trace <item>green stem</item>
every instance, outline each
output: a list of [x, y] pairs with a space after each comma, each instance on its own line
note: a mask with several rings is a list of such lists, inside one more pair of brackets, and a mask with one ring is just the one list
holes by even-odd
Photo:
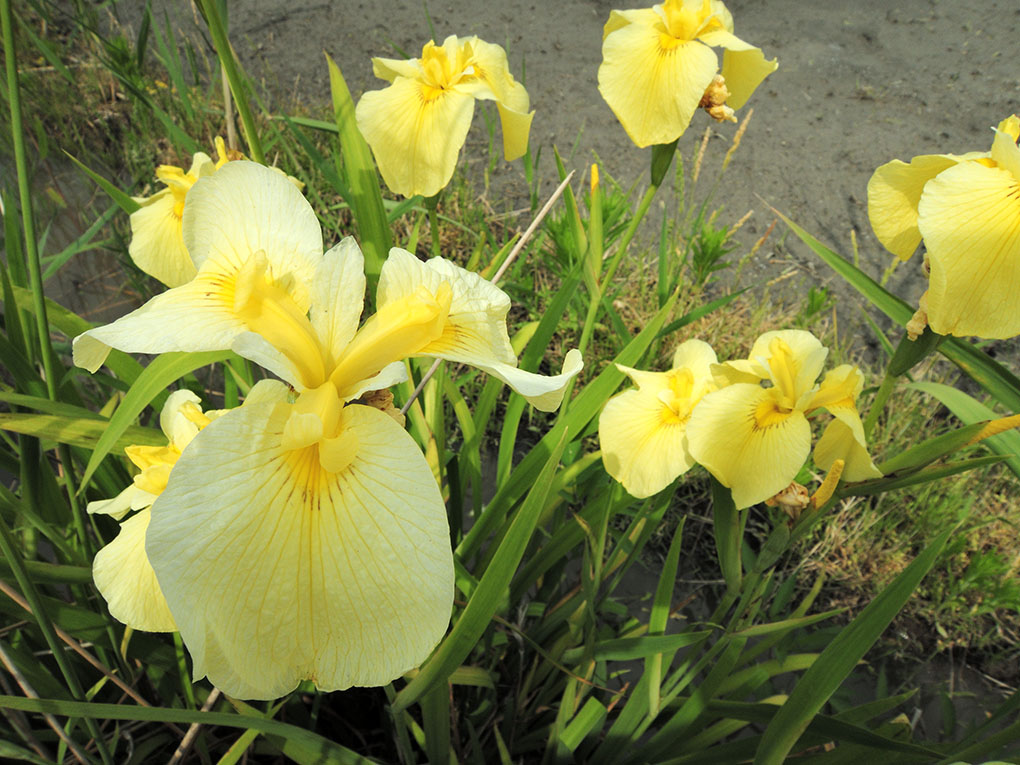
[[427, 210], [429, 223], [433, 257], [437, 257], [441, 255], [438, 218], [437, 209], [439, 198], [441, 191], [435, 195], [424, 200], [425, 206]]
[[870, 439], [872, 431], [892, 392], [895, 382], [895, 377], [887, 373], [882, 382], [870, 406], [867, 417], [863, 425], [866, 438]]
[[224, 23], [220, 16], [215, 0], [201, 0], [200, 4], [205, 16], [213, 42], [229, 83], [235, 105], [241, 120], [251, 159], [258, 163], [265, 164], [264, 156], [246, 94], [245, 80], [241, 76], [234, 53], [229, 41]]
[[[0, 551], [9, 565], [54, 658], [73, 697], [79, 701], [86, 701], [83, 689], [69, 662], [37, 590], [27, 573], [24, 562], [15, 547], [12, 535], [5, 522], [0, 521]], [[94, 718], [85, 717], [84, 721], [104, 763], [112, 764], [112, 760]], [[10, 18], [9, 0], [0, 0], [0, 10], [4, 18], [5, 46], [11, 45], [7, 35]]]
[[652, 184], [646, 191], [636, 211], [624, 233], [617, 251], [611, 260], [605, 276], [601, 281], [602, 286], [610, 283], [635, 233], [638, 226], [645, 216], [658, 189], [658, 185]]

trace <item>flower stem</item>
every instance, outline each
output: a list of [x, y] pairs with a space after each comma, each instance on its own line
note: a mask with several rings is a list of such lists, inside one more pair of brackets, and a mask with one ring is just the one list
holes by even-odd
[[895, 382], [896, 377], [887, 372], [870, 406], [867, 417], [863, 425], [866, 439], [870, 439], [872, 431], [888, 399], [892, 392]]
[[615, 274], [620, 262], [634, 235], [638, 226], [645, 216], [658, 189], [658, 185], [652, 184], [647, 189], [623, 236], [616, 252], [611, 260], [601, 284], [606, 285], [610, 282]]

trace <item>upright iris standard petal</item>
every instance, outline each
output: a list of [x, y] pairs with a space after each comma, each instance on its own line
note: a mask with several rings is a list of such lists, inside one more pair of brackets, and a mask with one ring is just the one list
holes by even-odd
[[445, 509], [432, 473], [415, 443], [388, 415], [366, 406], [345, 406], [340, 438], [356, 443], [356, 454], [346, 467], [332, 474], [322, 468], [312, 446], [290, 452], [281, 445], [290, 407], [281, 384], [275, 400], [239, 408], [204, 430], [181, 459], [166, 490], [154, 506], [146, 547], [184, 640], [193, 656], [196, 678], [205, 675], [230, 696], [269, 699], [285, 694], [307, 678], [324, 690], [385, 683], [421, 663], [441, 637], [449, 622], [453, 593], [453, 565]]
[[[732, 16], [720, 0], [667, 0], [663, 4], [644, 10], [613, 11], [604, 29], [603, 60], [598, 73], [599, 90], [631, 138], [639, 147], [672, 142], [684, 132], [698, 107], [705, 107], [716, 120], [733, 120], [733, 109], [742, 106], [765, 77], [777, 68], [776, 60], [767, 61], [760, 50], [733, 35]], [[711, 47], [722, 47], [724, 51], [721, 77], [718, 57]]]
[[434, 196], [450, 181], [471, 123], [475, 99], [496, 100], [502, 126], [505, 159], [511, 160], [523, 155], [526, 150], [532, 115], [527, 91], [510, 76], [504, 49], [474, 37], [464, 38], [449, 36], [440, 46], [430, 42], [423, 47], [421, 58], [413, 61], [373, 59], [375, 75], [392, 83], [388, 88], [364, 94], [357, 104], [356, 115], [358, 126], [372, 150], [384, 181], [391, 190], [405, 196]]
[[230, 348], [234, 339], [248, 328], [247, 319], [238, 312], [237, 280], [245, 265], [261, 253], [265, 265], [260, 278], [291, 296], [299, 311], [308, 311], [310, 284], [322, 255], [321, 232], [313, 210], [294, 185], [281, 173], [249, 161], [231, 162], [189, 190], [189, 203], [184, 213], [183, 234], [189, 253], [198, 267], [197, 275], [189, 282], [156, 296], [142, 307], [112, 323], [83, 333], [73, 341], [74, 363], [93, 372], [102, 365], [111, 347], [138, 353], [223, 350]]
[[712, 386], [711, 365], [718, 361], [712, 348], [700, 340], [689, 340], [679, 346], [674, 355], [673, 369], [663, 373], [647, 372], [619, 366], [639, 386], [611, 398], [601, 413], [599, 421], [599, 436], [605, 470], [624, 486], [630, 494], [641, 499], [662, 490], [695, 463], [687, 447], [686, 429], [691, 413]]

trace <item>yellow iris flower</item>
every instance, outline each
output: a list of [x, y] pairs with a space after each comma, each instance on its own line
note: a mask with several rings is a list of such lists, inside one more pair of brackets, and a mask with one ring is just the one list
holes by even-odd
[[[864, 383], [857, 368], [845, 364], [830, 371], [819, 386], [816, 382], [828, 352], [810, 332], [795, 330], [767, 332], [755, 342], [749, 358], [716, 367], [716, 381], [723, 387], [704, 396], [692, 414], [686, 429], [690, 455], [732, 491], [733, 500], [738, 510], [765, 500], [785, 489], [795, 478], [811, 450], [811, 428], [807, 415], [815, 409], [826, 408], [835, 418], [815, 448], [815, 464], [827, 470], [837, 458], [845, 461], [844, 478], [853, 482], [881, 475], [867, 454], [864, 430], [854, 402]], [[771, 382], [771, 387], [761, 387], [761, 381]]]
[[686, 428], [692, 412], [703, 396], [715, 389], [711, 368], [717, 361], [716, 354], [708, 344], [699, 340], [688, 340], [676, 349], [671, 370], [663, 373], [642, 371], [618, 365], [638, 387], [616, 395], [608, 401], [599, 418], [599, 436], [605, 470], [624, 486], [631, 495], [640, 498], [648, 497], [662, 490], [694, 464], [686, 444]]
[[868, 183], [868, 214], [879, 241], [902, 260], [909, 259], [923, 238], [930, 272], [929, 286], [917, 319], [928, 323], [937, 334], [1001, 339], [1020, 335], [1020, 313], [1014, 305], [1020, 289], [1020, 147], [1020, 119], [1015, 114], [998, 124], [990, 152], [973, 152], [962, 155], [924, 155], [913, 158], [909, 164], [896, 159], [878, 168]]
[[[604, 28], [603, 60], [598, 73], [599, 91], [638, 147], [671, 143], [685, 131], [697, 109], [704, 106], [716, 120], [733, 120], [733, 110], [743, 106], [761, 81], [778, 67], [776, 60], [767, 61], [762, 52], [734, 35], [732, 16], [720, 0], [668, 0], [650, 9], [613, 10]], [[724, 51], [721, 71], [714, 47], [722, 47]]]
[[447, 629], [453, 597], [453, 563], [444, 503], [423, 453], [386, 405], [367, 395], [405, 379], [403, 358], [430, 355], [481, 367], [510, 384], [537, 407], [554, 410], [582, 364], [577, 350], [567, 353], [563, 374], [547, 377], [518, 370], [504, 324], [510, 299], [490, 283], [438, 257], [425, 263], [396, 248], [381, 268], [377, 312], [359, 328], [365, 285], [362, 252], [350, 237], [322, 255], [321, 234], [310, 205], [283, 176], [251, 162], [234, 162], [192, 187], [183, 235], [199, 271], [193, 281], [162, 294], [128, 316], [75, 338], [75, 357], [81, 364], [99, 365], [110, 347], [143, 352], [230, 348], [283, 378], [257, 383], [244, 405], [224, 414], [194, 437], [173, 467], [166, 488], [153, 503], [144, 546], [170, 610], [193, 659], [196, 678], [205, 675], [227, 694], [245, 698], [274, 698], [308, 678], [325, 690], [386, 683], [422, 662]]
[[165, 488], [171, 471], [184, 449], [204, 426], [224, 412], [220, 411], [201, 412], [198, 396], [186, 390], [179, 390], [169, 396], [160, 415], [160, 425], [168, 440], [166, 447], [148, 446], [132, 446], [125, 449], [126, 455], [140, 471], [129, 486], [115, 498], [90, 502], [87, 508], [88, 513], [106, 514], [120, 521], [131, 511], [139, 511], [121, 524], [119, 535], [98, 552], [93, 563], [93, 577], [98, 589], [107, 602], [111, 615], [132, 628], [147, 631], [177, 631], [176, 626], [144, 548], [146, 533], [150, 520], [150, 507]]
[[148, 197], [134, 199], [142, 206], [129, 216], [132, 238], [129, 247], [129, 254], [133, 261], [141, 270], [169, 287], [176, 287], [189, 281], [195, 276], [195, 267], [188, 255], [182, 236], [182, 221], [188, 192], [198, 179], [213, 173], [230, 159], [222, 138], [217, 137], [215, 143], [218, 157], [216, 162], [203, 152], [194, 153], [190, 169], [186, 172], [181, 168], [168, 165], [158, 166], [155, 176], [167, 187]]
[[505, 50], [475, 37], [461, 38], [450, 36], [440, 46], [430, 41], [423, 48], [421, 58], [409, 60], [373, 58], [374, 75], [393, 84], [381, 90], [365, 93], [356, 106], [356, 123], [372, 150], [383, 179], [391, 190], [408, 197], [419, 194], [429, 198], [439, 192], [450, 180], [470, 126], [476, 99], [495, 100], [502, 126], [504, 155], [507, 162], [522, 156], [526, 151], [533, 112], [529, 112], [529, 98], [525, 88], [510, 75]]

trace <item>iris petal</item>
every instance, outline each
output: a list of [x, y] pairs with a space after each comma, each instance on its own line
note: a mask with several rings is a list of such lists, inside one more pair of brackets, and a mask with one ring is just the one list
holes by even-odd
[[141, 202], [142, 206], [130, 215], [132, 237], [129, 247], [129, 254], [133, 262], [143, 271], [169, 287], [175, 287], [190, 281], [196, 275], [196, 269], [185, 247], [182, 232], [182, 220], [176, 213], [177, 203], [171, 190], [165, 189]]
[[453, 567], [445, 509], [437, 485], [417, 445], [388, 415], [369, 407], [350, 405], [343, 410], [342, 432], [351, 432], [360, 445], [352, 463], [339, 473], [326, 473], [309, 454], [317, 447], [288, 452], [281, 447], [282, 432], [290, 411], [284, 386], [278, 384], [275, 404], [265, 396], [218, 419], [199, 434], [179, 461], [168, 486], [155, 505], [146, 548], [194, 661], [196, 677], [204, 675], [230, 696], [269, 699], [287, 693], [306, 678], [324, 690], [386, 683], [422, 662], [445, 632], [452, 607]]
[[966, 162], [944, 171], [926, 185], [919, 204], [919, 224], [929, 255], [931, 271], [927, 302], [928, 321], [935, 333], [961, 336], [972, 335], [995, 339], [1007, 338], [1020, 334], [1020, 313], [1016, 309], [1016, 298], [1020, 291], [1020, 181], [1007, 171], [975, 162]]

